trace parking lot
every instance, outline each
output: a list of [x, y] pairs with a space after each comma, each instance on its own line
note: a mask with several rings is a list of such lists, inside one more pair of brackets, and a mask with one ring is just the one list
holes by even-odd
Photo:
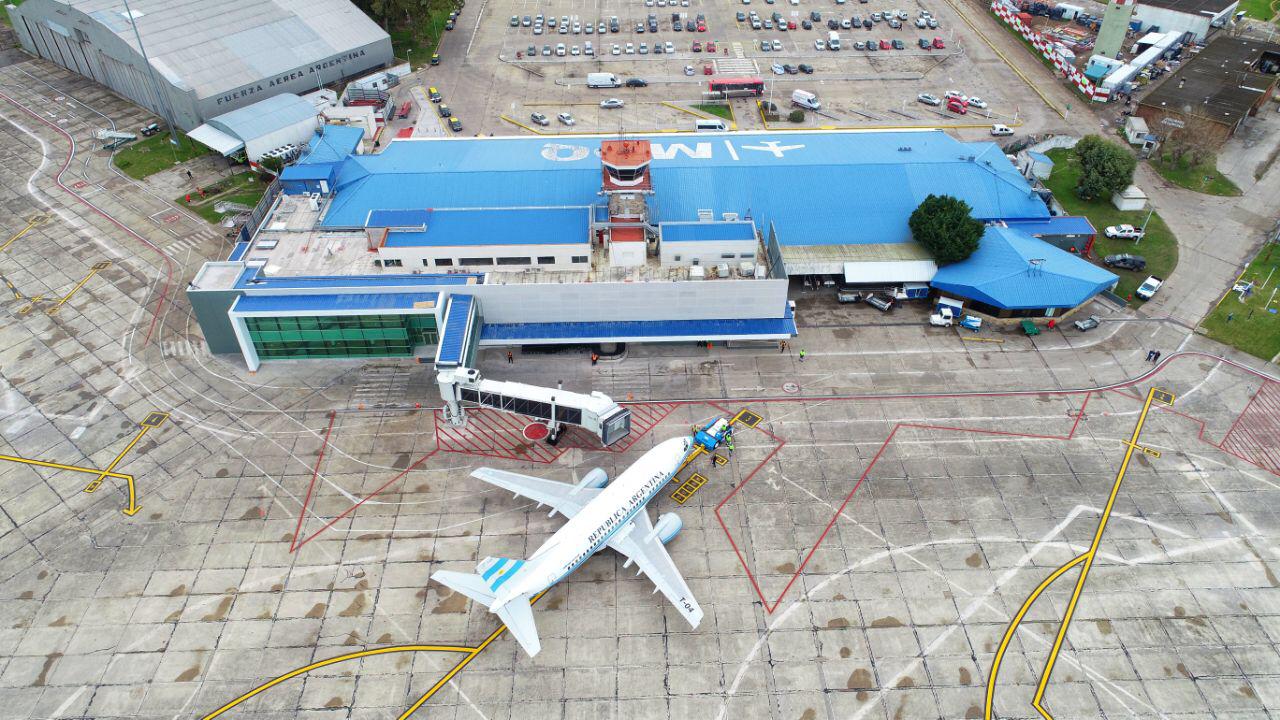
[[[948, 2], [818, 2], [729, 4], [687, 0], [688, 4], [602, 1], [588, 13], [574, 3], [500, 0], [464, 9], [457, 28], [444, 39], [441, 65], [421, 72], [421, 83], [438, 86], [468, 119], [466, 133], [663, 131], [692, 129], [694, 117], [685, 110], [708, 100], [709, 82], [720, 77], [757, 76], [765, 80], [764, 99], [780, 106], [782, 117], [766, 124], [751, 99], [730, 100], [736, 129], [931, 127], [950, 127], [970, 138], [981, 138], [994, 122], [1032, 131], [1053, 115], [1031, 100], [1025, 84], [971, 31]], [[948, 89], [982, 99], [987, 107], [970, 106], [963, 115], [917, 101], [922, 92], [942, 98]], [[787, 119], [792, 91], [811, 91], [821, 100], [821, 111], [806, 112], [802, 123]], [[621, 81], [641, 77], [648, 85], [642, 88], [593, 89], [585, 86], [588, 73], [611, 72]], [[621, 110], [602, 110], [598, 103], [612, 97], [625, 102]], [[535, 111], [553, 120], [546, 128], [528, 122]], [[470, 88], [465, 98], [450, 97], [455, 82]], [[573, 113], [574, 126], [553, 122], [560, 112]], [[838, 34], [841, 50], [828, 49], [831, 32]], [[757, 13], [761, 29], [753, 29], [750, 13]], [[850, 28], [829, 29], [830, 22], [850, 24]], [[891, 28], [887, 16], [906, 17]], [[851, 27], [855, 18], [872, 28]]]

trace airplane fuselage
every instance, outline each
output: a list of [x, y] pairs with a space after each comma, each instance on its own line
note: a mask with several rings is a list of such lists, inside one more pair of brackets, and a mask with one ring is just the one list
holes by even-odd
[[693, 442], [687, 438], [675, 438], [661, 443], [649, 451], [609, 484], [575, 516], [549, 538], [527, 561], [528, 567], [509, 583], [505, 583], [497, 597], [497, 605], [502, 605], [514, 597], [539, 593], [565, 577], [606, 545], [611, 537], [630, 522], [637, 513], [645, 511], [645, 507], [672, 478], [691, 448]]

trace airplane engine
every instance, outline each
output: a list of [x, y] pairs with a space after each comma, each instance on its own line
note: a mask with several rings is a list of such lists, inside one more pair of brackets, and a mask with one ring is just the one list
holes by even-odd
[[654, 529], [656, 535], [664, 545], [668, 543], [677, 536], [682, 529], [683, 523], [680, 517], [674, 513], [663, 513], [659, 517]]
[[578, 488], [586, 488], [597, 489], [602, 488], [608, 484], [608, 476], [605, 470], [597, 467], [587, 473], [578, 484]]

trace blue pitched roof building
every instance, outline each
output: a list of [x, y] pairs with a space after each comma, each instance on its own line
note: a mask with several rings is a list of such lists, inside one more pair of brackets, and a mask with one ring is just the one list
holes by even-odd
[[994, 315], [1045, 315], [1044, 311], [1052, 308], [1071, 309], [1115, 285], [1117, 276], [1071, 253], [1064, 251], [1015, 229], [990, 225], [980, 240], [979, 249], [966, 260], [940, 268], [932, 281], [933, 287], [945, 293], [957, 295], [979, 303], [978, 309]]

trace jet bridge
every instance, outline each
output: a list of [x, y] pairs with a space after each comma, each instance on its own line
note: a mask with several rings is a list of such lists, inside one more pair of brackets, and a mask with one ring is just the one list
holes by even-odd
[[606, 447], [628, 436], [631, 429], [631, 411], [620, 406], [606, 395], [594, 391], [588, 394], [512, 382], [483, 379], [478, 370], [464, 367], [440, 369], [437, 379], [447, 419], [456, 426], [465, 425], [465, 405], [479, 406], [526, 416], [545, 422], [550, 432], [547, 441], [555, 445], [564, 426], [579, 426], [597, 436]]

